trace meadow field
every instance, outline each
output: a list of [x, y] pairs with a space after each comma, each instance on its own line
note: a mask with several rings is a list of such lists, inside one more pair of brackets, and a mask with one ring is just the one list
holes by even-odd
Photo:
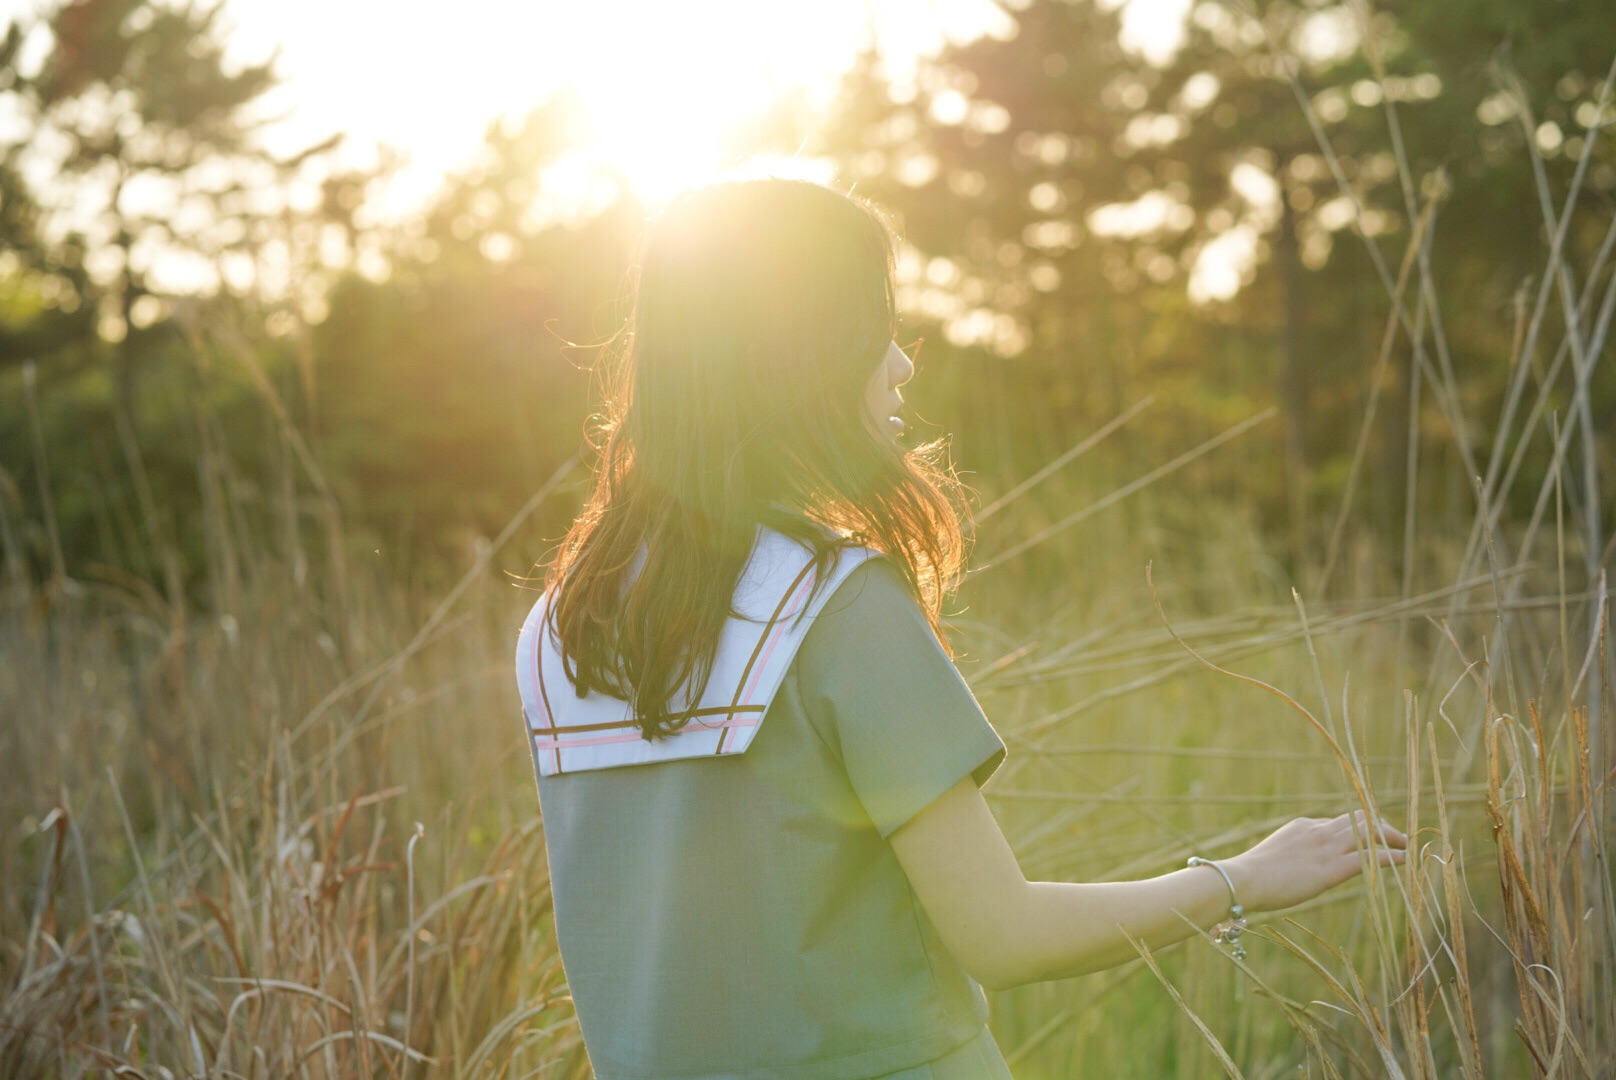
[[[1316, 156], [1308, 182], [1340, 188], [1339, 254], [1309, 280], [1352, 283], [1363, 338], [1330, 338], [1336, 295], [1310, 309], [1337, 352], [1317, 387], [1308, 460], [1329, 463], [1285, 495], [1284, 392], [1267, 371], [1222, 388], [1215, 364], [1276, 333], [1281, 291], [1264, 276], [1211, 317], [1183, 305], [1180, 278], [1105, 316], [1118, 340], [1173, 324], [1159, 380], [1144, 365], [1084, 368], [1055, 346], [1030, 352], [1065, 398], [1039, 411], [1034, 365], [948, 362], [984, 344], [952, 343], [914, 388], [973, 494], [973, 568], [948, 608], [961, 668], [1010, 751], [986, 792], [1030, 879], [1126, 880], [1241, 850], [1290, 818], [1369, 809], [1408, 831], [1411, 856], [1293, 910], [1255, 919], [1240, 962], [1203, 936], [1101, 974], [991, 994], [992, 1029], [1019, 1080], [1097, 1077], [1616, 1079], [1616, 746], [1608, 574], [1616, 551], [1610, 323], [1616, 314], [1616, 224], [1595, 152], [1609, 158], [1616, 70], [1561, 94], [1565, 110], [1594, 97], [1575, 160], [1525, 116], [1514, 205], [1525, 226], [1438, 228], [1462, 173], [1420, 169], [1400, 139], [1390, 90], [1375, 90], [1391, 132], [1364, 155], [1403, 209], [1398, 230], [1374, 227], [1318, 110], [1329, 98], [1273, 64], [1263, 70]], [[0, 462], [0, 1078], [586, 1078], [590, 1075], [553, 932], [543, 836], [511, 664], [516, 633], [540, 571], [587, 489], [588, 457], [566, 457], [583, 413], [524, 436], [525, 498], [436, 534], [430, 552], [378, 526], [383, 501], [510, 491], [471, 472], [386, 472], [405, 436], [377, 449], [292, 399], [320, 347], [343, 394], [392, 413], [421, 329], [482, 301], [508, 266], [446, 210], [422, 234], [448, 254], [397, 263], [394, 279], [333, 290], [326, 338], [277, 306], [186, 300], [163, 309], [172, 385], [148, 390], [174, 425], [134, 427], [110, 375], [71, 391], [29, 362], [0, 369], [10, 457]], [[426, 389], [402, 428], [474, 427], [455, 394]], [[542, 270], [605, 233], [567, 226], [529, 244]], [[498, 407], [571, 409], [558, 376], [514, 388]], [[1208, 357], [1193, 401], [1171, 364], [1204, 333]], [[570, 280], [592, 311], [618, 282], [614, 267]], [[341, 367], [388, 318], [375, 369]], [[1367, 488], [1398, 492], [1389, 523], [1365, 511]], [[1022, 289], [1033, 325], [1067, 296]], [[1104, 259], [1074, 246], [1056, 282]], [[550, 327], [526, 313], [509, 324], [532, 339]], [[500, 344], [479, 322], [465, 352]], [[910, 219], [937, 231], [916, 188]], [[0, 316], [8, 333], [20, 301], [7, 291]]]
[[[1610, 696], [1603, 574], [1591, 585], [1557, 485], [1540, 520], [1418, 537], [1419, 574], [1398, 583], [1370, 547], [1339, 552], [1328, 603], [1293, 590], [1251, 523], [1221, 497], [1196, 493], [1193, 460], [1134, 491], [1078, 459], [1021, 493], [978, 476], [977, 566], [953, 607], [965, 672], [1011, 751], [988, 792], [1030, 878], [1087, 880], [1161, 873], [1193, 853], [1230, 854], [1290, 817], [1366, 806], [1407, 825], [1417, 857], [1258, 924], [1242, 964], [1200, 939], [1105, 974], [994, 995], [993, 1028], [1019, 1076], [1610, 1076], [1615, 1048], [1610, 830]], [[0, 1072], [9, 1076], [588, 1076], [549, 919], [542, 834], [511, 674], [513, 633], [532, 594], [523, 581], [577, 501], [585, 472], [569, 462], [497, 536], [466, 546], [464, 576], [435, 592], [360, 554], [307, 478], [239, 478], [225, 461], [199, 461], [197, 473], [212, 485], [209, 576], [228, 608], [202, 612], [114, 571], [31, 582], [11, 563], [0, 621], [0, 708], [4, 715], [0, 924], [5, 940]], [[325, 529], [277, 528], [273, 492], [288, 491]]]

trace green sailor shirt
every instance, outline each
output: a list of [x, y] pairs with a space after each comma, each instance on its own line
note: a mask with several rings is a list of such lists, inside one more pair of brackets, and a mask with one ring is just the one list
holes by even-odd
[[[538, 780], [560, 951], [587, 1048], [598, 1080], [856, 1080], [917, 1067], [986, 1037], [984, 995], [945, 948], [915, 897], [887, 837], [965, 776], [984, 783], [1006, 754], [1001, 742], [893, 567], [879, 556], [860, 558], [822, 596], [741, 752], [720, 751], [573, 770], [542, 762], [576, 697], [569, 684], [541, 699], [534, 677], [519, 678]], [[519, 643], [517, 667], [532, 672], [545, 637], [532, 616]]]

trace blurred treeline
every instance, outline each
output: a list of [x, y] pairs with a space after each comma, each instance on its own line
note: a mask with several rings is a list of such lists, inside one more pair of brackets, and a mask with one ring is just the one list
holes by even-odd
[[[1117, 5], [1074, 0], [1008, 3], [1005, 28], [893, 78], [873, 51], [857, 59], [828, 118], [779, 107], [734, 133], [734, 148], [831, 159], [847, 185], [892, 210], [911, 247], [902, 262], [907, 338], [924, 337], [915, 411], [949, 431], [983, 491], [999, 491], [1149, 394], [1156, 402], [1107, 446], [1119, 478], [1134, 476], [1271, 405], [1280, 415], [1197, 465], [1196, 490], [1243, 504], [1298, 575], [1325, 562], [1343, 542], [1368, 546], [1397, 575], [1415, 500], [1422, 528], [1469, 526], [1476, 495], [1449, 478], [1486, 470], [1512, 373], [1524, 363], [1552, 413], [1587, 369], [1600, 425], [1616, 403], [1616, 375], [1595, 356], [1564, 365], [1535, 341], [1563, 341], [1565, 320], [1601, 317], [1539, 287], [1549, 222], [1562, 222], [1568, 294], [1603, 295], [1616, 179], [1611, 84], [1616, 8], [1605, 0], [1470, 0], [1464, 4], [1195, 3], [1176, 54], [1151, 59], [1122, 46]], [[231, 68], [215, 5], [76, 0], [12, 24], [0, 49], [0, 530], [6, 574], [36, 579], [127, 573], [165, 590], [188, 590], [227, 532], [269, 531], [289, 502], [314, 534], [330, 514], [409, 575], [430, 574], [443, 555], [493, 533], [583, 440], [590, 366], [625, 314], [626, 273], [646, 212], [624, 180], [586, 161], [590, 134], [566, 94], [490, 128], [485, 145], [420, 212], [400, 219], [377, 212], [388, 165], [345, 166], [339, 139], [276, 156], [260, 140], [274, 67]], [[1522, 453], [1520, 492], [1536, 493], [1552, 452], [1543, 438]], [[1616, 467], [1607, 441], [1575, 470], [1607, 490]], [[1557, 205], [1581, 169], [1579, 207]], [[268, 538], [301, 553], [303, 537]]]

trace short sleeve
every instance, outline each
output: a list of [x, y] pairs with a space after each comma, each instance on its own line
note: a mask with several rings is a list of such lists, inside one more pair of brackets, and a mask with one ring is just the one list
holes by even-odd
[[979, 786], [991, 776], [1005, 756], [1005, 746], [931, 630], [926, 617], [893, 568], [884, 558], [875, 558], [853, 571], [831, 596], [806, 636], [796, 659], [797, 688], [806, 713], [828, 743], [839, 752], [853, 789], [881, 836], [885, 838], [969, 774]]

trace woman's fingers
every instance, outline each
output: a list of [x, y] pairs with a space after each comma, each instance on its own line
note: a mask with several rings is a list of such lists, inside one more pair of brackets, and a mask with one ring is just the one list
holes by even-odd
[[1392, 824], [1360, 810], [1328, 818], [1300, 818], [1290, 821], [1239, 858], [1245, 864], [1251, 886], [1242, 892], [1250, 911], [1278, 910], [1299, 903], [1359, 875], [1365, 867], [1363, 853], [1367, 850], [1380, 868], [1406, 863], [1409, 836]]
[[1376, 831], [1383, 842], [1387, 845], [1395, 847], [1406, 847], [1408, 840], [1407, 835], [1400, 830], [1385, 821], [1378, 821], [1376, 825]]
[[[1382, 868], [1401, 865], [1407, 861], [1407, 849], [1382, 847], [1374, 851], [1376, 865]], [[1358, 853], [1354, 851], [1341, 856], [1339, 866], [1340, 880], [1348, 880], [1358, 875], [1363, 869], [1363, 863]]]
[[1408, 841], [1407, 835], [1381, 818], [1371, 821], [1365, 811], [1361, 809], [1356, 811], [1340, 815], [1335, 821], [1345, 833], [1355, 838], [1365, 838], [1372, 833], [1378, 835], [1383, 844], [1396, 848], [1406, 848]]

